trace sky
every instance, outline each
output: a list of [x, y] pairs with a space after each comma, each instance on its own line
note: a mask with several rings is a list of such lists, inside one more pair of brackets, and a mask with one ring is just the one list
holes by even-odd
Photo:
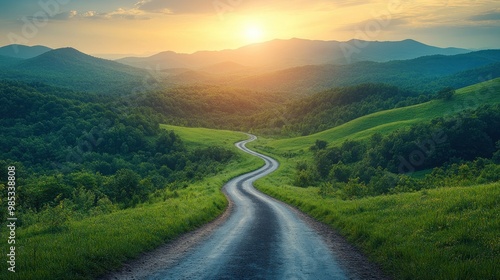
[[44, 45], [52, 48], [73, 47], [90, 54], [109, 55], [136, 55], [145, 56], [168, 50], [183, 53], [190, 53], [202, 50], [234, 49], [245, 45], [277, 39], [301, 38], [305, 39], [346, 41], [354, 38], [372, 41], [393, 41], [412, 39], [434, 46], [476, 49], [500, 48], [500, 0], [492, 0], [330, 0], [185, 0], [181, 1], [163, 0], [0, 0], [0, 46], [15, 43], [27, 45]]

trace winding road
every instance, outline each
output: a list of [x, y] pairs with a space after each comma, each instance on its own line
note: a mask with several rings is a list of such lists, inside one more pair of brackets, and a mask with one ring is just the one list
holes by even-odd
[[245, 144], [255, 140], [256, 136], [250, 135], [250, 139], [237, 143], [237, 147], [245, 152], [261, 158], [265, 161], [265, 166], [255, 171], [240, 176], [228, 182], [224, 187], [225, 192], [234, 205], [234, 209], [226, 222], [216, 229], [207, 240], [195, 247], [175, 266], [151, 274], [147, 279], [349, 279], [322, 238], [292, 211], [290, 207], [271, 198], [257, 191], [252, 184], [256, 180], [269, 174], [278, 168], [278, 162], [271, 158], [247, 149]]
[[340, 235], [327, 226], [316, 221], [297, 210], [258, 191], [253, 186], [253, 182], [275, 171], [279, 165], [276, 160], [248, 149], [245, 145], [250, 142], [256, 140], [256, 136], [250, 135], [249, 139], [235, 144], [240, 150], [265, 160], [265, 165], [261, 168], [233, 179], [222, 188], [229, 200], [229, 208], [221, 217], [197, 230], [187, 233], [175, 241], [164, 245], [124, 265], [120, 270], [104, 276], [102, 280], [149, 279], [203, 279], [312, 279], [316, 280], [327, 279], [368, 279], [372, 280], [387, 279], [378, 267], [369, 262], [366, 257], [350, 244]]

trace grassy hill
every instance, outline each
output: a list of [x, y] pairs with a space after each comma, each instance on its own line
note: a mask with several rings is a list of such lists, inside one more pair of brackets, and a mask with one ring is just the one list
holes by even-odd
[[359, 118], [337, 127], [318, 133], [312, 135], [294, 138], [261, 141], [268, 149], [272, 149], [274, 154], [293, 153], [306, 150], [315, 143], [316, 140], [323, 140], [335, 145], [341, 144], [345, 139], [360, 140], [367, 138], [377, 131], [383, 134], [405, 127], [438, 117], [453, 114], [468, 109], [476, 108], [482, 105], [500, 102], [500, 78], [492, 80], [457, 90], [451, 100], [433, 100], [429, 102], [412, 106], [379, 112]]
[[292, 186], [292, 179], [296, 174], [296, 166], [313, 158], [315, 154], [309, 149], [318, 140], [327, 141], [330, 146], [340, 146], [347, 139], [363, 141], [377, 132], [386, 135], [398, 129], [429, 121], [434, 118], [453, 114], [469, 108], [476, 108], [482, 105], [500, 103], [500, 79], [495, 79], [458, 90], [451, 100], [436, 100], [413, 106], [380, 112], [362, 117], [337, 127], [313, 135], [288, 139], [262, 139], [249, 145], [278, 159], [280, 163], [280, 170], [256, 182], [256, 186], [259, 190], [296, 207], [315, 218], [338, 230], [351, 242], [360, 248], [388, 274], [396, 279], [499, 279], [500, 271], [497, 264], [500, 260], [500, 244], [497, 233], [500, 228], [500, 184], [472, 185], [460, 180], [457, 185], [443, 187], [427, 186], [431, 189], [396, 194], [346, 200], [334, 195], [326, 195], [321, 186], [304, 188]]

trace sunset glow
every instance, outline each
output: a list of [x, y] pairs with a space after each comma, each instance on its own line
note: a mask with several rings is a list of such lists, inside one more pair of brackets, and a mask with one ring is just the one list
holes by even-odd
[[54, 48], [70, 46], [91, 54], [152, 54], [162, 51], [171, 50], [177, 52], [190, 53], [201, 50], [216, 50], [236, 48], [249, 44], [277, 39], [301, 38], [306, 39], [347, 41], [354, 38], [373, 41], [396, 41], [410, 38], [431, 45], [446, 47], [450, 46], [475, 49], [497, 48], [500, 43], [500, 3], [495, 0], [464, 1], [460, 0], [438, 1], [403, 1], [399, 0], [369, 1], [289, 1], [279, 0], [270, 2], [261, 0], [249, 1], [208, 1], [204, 0], [182, 1], [142, 0], [78, 1], [55, 1], [59, 5], [48, 7], [41, 5], [42, 1], [19, 0], [1, 3], [0, 46], [15, 43], [29, 45], [44, 45]]
[[252, 25], [248, 25], [245, 30], [244, 33], [246, 41], [246, 43], [255, 43], [260, 42], [263, 40], [264, 36], [264, 32], [262, 28], [258, 25], [254, 24]]

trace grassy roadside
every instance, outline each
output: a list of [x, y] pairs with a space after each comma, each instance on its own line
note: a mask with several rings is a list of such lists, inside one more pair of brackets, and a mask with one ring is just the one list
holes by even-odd
[[299, 188], [287, 186], [277, 186], [265, 180], [258, 181], [258, 189], [274, 197], [297, 207], [306, 213], [340, 231], [351, 242], [362, 249], [373, 261], [381, 265], [384, 270], [395, 279], [500, 279], [500, 239], [498, 233], [500, 229], [500, 183], [464, 188], [446, 188], [410, 193], [361, 199], [353, 201], [345, 201], [338, 199], [321, 197], [318, 193], [318, 188]]
[[[16, 274], [7, 271], [7, 263], [3, 262], [0, 279], [92, 279], [112, 269], [117, 268], [126, 260], [137, 256], [142, 252], [150, 250], [214, 219], [224, 211], [228, 202], [220, 191], [224, 183], [236, 176], [257, 168], [264, 163], [257, 158], [252, 157], [236, 149], [232, 143], [248, 138], [242, 133], [224, 131], [163, 126], [168, 129], [173, 130], [183, 138], [190, 136], [185, 142], [189, 148], [217, 145], [235, 149], [239, 156], [234, 160], [219, 174], [192, 185], [187, 188], [173, 192], [167, 191], [153, 200], [159, 202], [142, 204], [138, 207], [78, 221], [69, 221], [64, 229], [58, 232], [45, 232], [36, 226], [16, 229]], [[2, 242], [1, 246], [4, 257], [8, 252], [8, 242]], [[2, 228], [2, 237], [8, 233]]]

